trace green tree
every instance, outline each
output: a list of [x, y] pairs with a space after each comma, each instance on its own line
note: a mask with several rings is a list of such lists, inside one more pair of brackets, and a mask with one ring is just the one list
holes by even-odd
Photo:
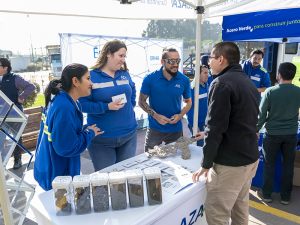
[[[177, 39], [183, 39], [184, 43], [184, 48], [189, 48], [187, 47], [195, 46], [196, 24], [196, 20], [151, 20], [146, 28], [143, 32], [141, 36], [150, 38]], [[202, 25], [201, 35], [202, 41], [207, 40], [215, 42], [221, 40], [221, 24], [212, 24], [208, 21], [204, 21]]]
[[23, 104], [24, 108], [27, 108], [33, 105], [37, 97], [37, 95], [40, 91], [40, 85], [38, 83], [34, 83], [35, 87], [36, 87], [34, 92], [29, 96], [26, 98]]

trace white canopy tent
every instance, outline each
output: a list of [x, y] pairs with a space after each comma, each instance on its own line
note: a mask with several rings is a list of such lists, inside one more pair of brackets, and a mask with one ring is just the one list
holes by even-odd
[[[64, 17], [100, 18], [119, 19], [138, 19], [142, 20], [155, 19], [197, 19], [196, 36], [196, 47], [195, 96], [195, 100], [199, 91], [199, 73], [201, 45], [201, 25], [202, 18], [209, 18], [213, 17], [245, 13], [250, 12], [272, 10], [276, 9], [297, 8], [300, 6], [300, 0], [237, 0], [155, 0], [151, 1], [143, 0], [127, 5], [120, 4], [118, 0], [91, 0], [87, 1], [77, 0], [25, 0], [11, 0], [1, 4], [0, 13], [33, 15], [48, 16], [55, 16], [60, 17], [63, 23]], [[194, 128], [193, 133], [196, 133], [198, 121], [198, 101], [195, 101], [194, 120]], [[9, 31], [6, 32], [9, 36]], [[55, 26], [55, 24], [51, 25], [49, 26]]]
[[[141, 20], [154, 19], [197, 19], [196, 38], [196, 60], [195, 83], [199, 84], [199, 71], [201, 38], [200, 33], [202, 17], [207, 18], [251, 12], [266, 10], [293, 8], [298, 8], [300, 5], [300, 0], [248, 0], [155, 0], [151, 1], [145, 0], [133, 0], [132, 4], [120, 4], [120, 0], [92, 0], [85, 2], [81, 0], [46, 0], [42, 1], [36, 0], [10, 0], [1, 5], [0, 13], [8, 13], [51, 16], [55, 16], [66, 17], [108, 18], [115, 19], [137, 19]], [[198, 101], [195, 102], [194, 125], [194, 133], [196, 132], [198, 120]], [[195, 96], [198, 92], [198, 85], [196, 85]]]
[[[194, 11], [195, 6], [199, 4], [197, 0], [140, 0], [136, 0], [130, 4], [120, 4], [120, 0], [91, 0], [84, 2], [81, 0], [46, 0], [42, 1], [36, 0], [28, 0], [24, 1], [20, 0], [10, 0], [1, 5], [0, 12], [44, 15], [61, 16], [75, 16], [95, 18], [106, 18], [117, 19], [115, 18], [128, 19], [196, 19], [196, 14]], [[276, 0], [203, 0], [202, 5], [205, 9], [204, 18], [209, 18], [213, 17], [245, 13], [250, 12], [272, 10], [277, 9], [298, 8], [300, 4], [300, 0], [283, 0], [285, 1]]]

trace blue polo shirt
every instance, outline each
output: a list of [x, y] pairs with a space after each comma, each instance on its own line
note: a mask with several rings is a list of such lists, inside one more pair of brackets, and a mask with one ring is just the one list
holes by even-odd
[[266, 88], [271, 86], [270, 76], [269, 75], [265, 68], [259, 66], [255, 68], [252, 67], [252, 65], [251, 61], [248, 60], [244, 62], [242, 66], [243, 68], [243, 70], [249, 77], [255, 85], [257, 88], [261, 88], [265, 87]]
[[[98, 69], [90, 71], [91, 80], [93, 84], [91, 95], [87, 97], [80, 98], [79, 100], [82, 106], [82, 111], [87, 113], [87, 121], [89, 125], [95, 124], [104, 132], [100, 137], [111, 138], [125, 136], [135, 131], [137, 127], [137, 122], [135, 116], [134, 107], [136, 104], [136, 91], [134, 82], [132, 80], [128, 71], [117, 70], [114, 77], [110, 76]], [[124, 107], [118, 110], [109, 110], [108, 105], [112, 101], [112, 97], [121, 94], [125, 94], [127, 102], [125, 103]]]
[[[198, 127], [201, 128], [204, 126], [208, 108], [208, 93], [209, 87], [208, 83], [204, 83], [206, 84], [200, 84], [199, 87], [199, 92], [198, 99], [199, 103], [198, 108]], [[191, 109], [187, 112], [188, 124], [189, 126], [193, 127], [194, 106], [194, 88], [192, 88], [192, 105]]]
[[[182, 98], [187, 99], [191, 98], [190, 80], [186, 76], [179, 72], [177, 72], [177, 75], [170, 80], [167, 80], [163, 75], [162, 66], [159, 70], [155, 71], [144, 78], [141, 89], [141, 93], [149, 96], [149, 102], [150, 106], [153, 110], [159, 114], [166, 116], [167, 118], [171, 118], [172, 116], [181, 112], [182, 104]], [[166, 133], [173, 132], [178, 132], [182, 131], [182, 124], [180, 120], [175, 124], [168, 124], [162, 125], [157, 122], [153, 117], [149, 115], [149, 127], [160, 132]]]

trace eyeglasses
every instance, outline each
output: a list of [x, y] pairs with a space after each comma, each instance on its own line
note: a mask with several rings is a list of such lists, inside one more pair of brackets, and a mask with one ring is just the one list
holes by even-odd
[[181, 61], [180, 57], [179, 59], [164, 59], [165, 62], [171, 65], [179, 64]]
[[207, 68], [208, 70], [209, 67], [205, 65], [201, 65], [200, 68], [201, 69], [203, 68]]
[[216, 59], [220, 57], [212, 56], [208, 56], [208, 61], [211, 61], [211, 59]]

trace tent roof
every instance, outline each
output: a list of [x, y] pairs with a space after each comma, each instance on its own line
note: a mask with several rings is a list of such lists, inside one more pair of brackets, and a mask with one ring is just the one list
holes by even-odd
[[[196, 13], [194, 9], [187, 4], [179, 0], [163, 0], [149, 1], [143, 0], [127, 5], [120, 4], [118, 0], [91, 0], [84, 2], [81, 0], [25, 0], [10, 0], [1, 5], [0, 12], [9, 13], [34, 14], [39, 15], [66, 16], [86, 17], [93, 18], [138, 19], [196, 19]], [[204, 17], [206, 18], [250, 12], [276, 9], [295, 8], [300, 7], [300, 0], [228, 0], [203, 0], [203, 6], [206, 8]], [[193, 5], [196, 5], [197, 0], [184, 0], [184, 1]]]

